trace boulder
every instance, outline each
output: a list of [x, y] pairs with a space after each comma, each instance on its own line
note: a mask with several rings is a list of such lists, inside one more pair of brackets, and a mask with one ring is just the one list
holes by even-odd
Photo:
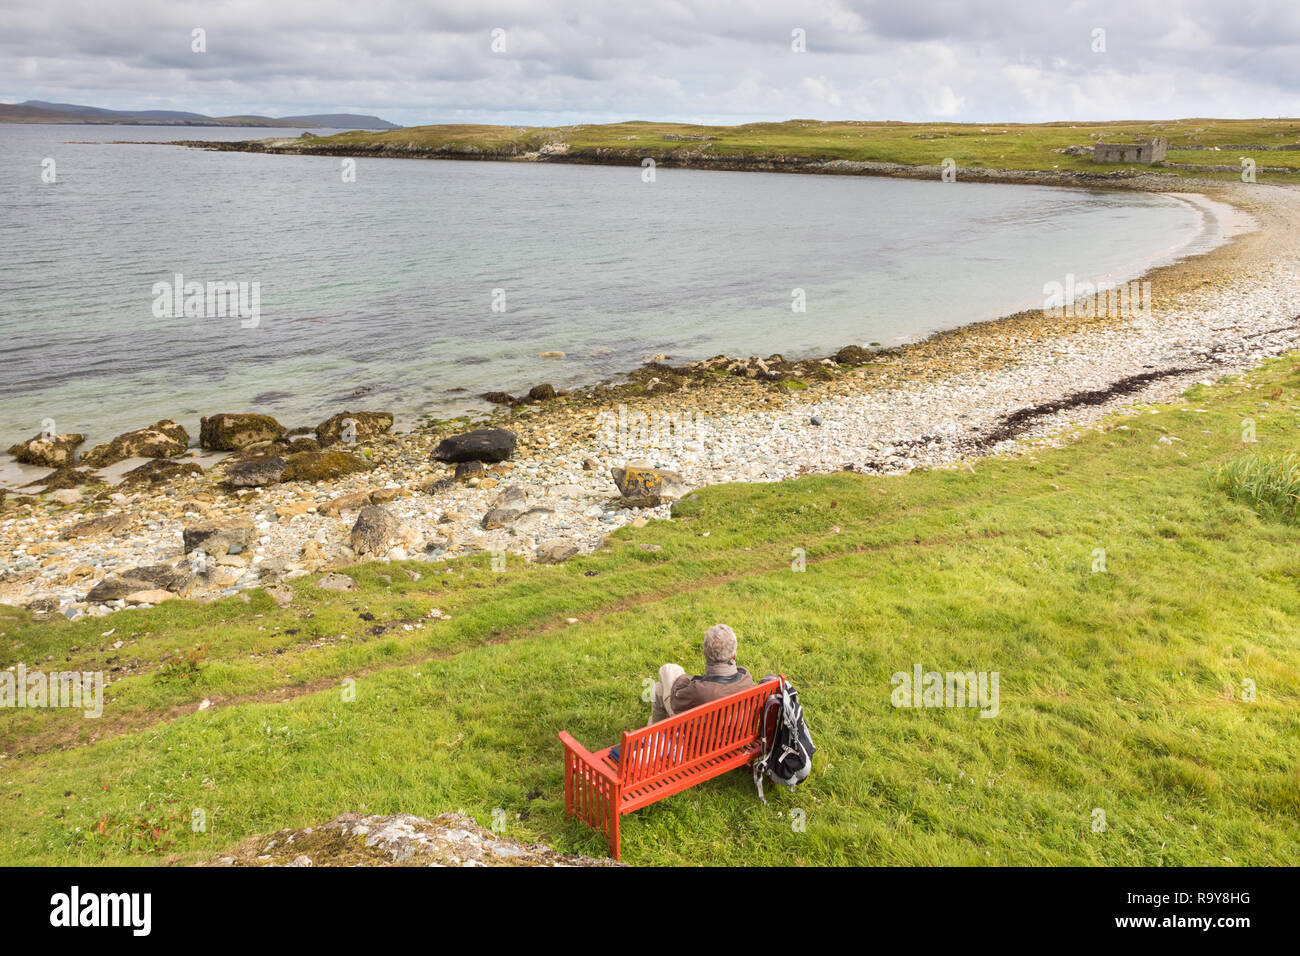
[[163, 564], [137, 567], [123, 573], [123, 578], [142, 585], [141, 589], [160, 589], [180, 594], [187, 590], [194, 576], [190, 570]]
[[860, 365], [870, 362], [874, 355], [868, 350], [856, 345], [849, 345], [840, 349], [834, 356], [836, 363], [844, 365]]
[[345, 422], [352, 421], [353, 442], [371, 442], [390, 430], [395, 419], [391, 412], [343, 412], [333, 416], [316, 426], [316, 439], [322, 448], [344, 441]]
[[231, 465], [226, 470], [227, 483], [236, 487], [258, 487], [278, 483], [286, 468], [286, 460], [278, 456], [244, 459]]
[[52, 500], [61, 505], [68, 506], [79, 504], [83, 499], [83, 494], [78, 488], [64, 488], [53, 492], [50, 496]]
[[513, 396], [506, 392], [502, 391], [491, 391], [480, 394], [480, 398], [490, 403], [504, 405], [508, 405], [513, 404], [516, 400]]
[[345, 511], [358, 512], [372, 503], [372, 492], [358, 492], [337, 497], [327, 502], [319, 508], [320, 513], [326, 515], [336, 515]]
[[140, 429], [119, 435], [107, 443], [97, 445], [82, 456], [83, 463], [96, 467], [102, 467], [135, 457], [160, 459], [179, 456], [187, 450], [189, 437], [185, 428], [173, 420], [165, 419]]
[[215, 556], [231, 553], [232, 548], [239, 554], [254, 540], [255, 528], [251, 521], [241, 519], [205, 522], [183, 528], [183, 550], [187, 554], [195, 550], [201, 550], [210, 555]]
[[293, 590], [287, 586], [282, 584], [273, 584], [265, 588], [267, 594], [274, 600], [278, 607], [283, 608], [288, 606], [292, 603], [294, 596]]
[[472, 461], [487, 462], [497, 462], [506, 460], [514, 451], [516, 444], [516, 435], [505, 429], [491, 428], [493, 429], [479, 429], [443, 439], [432, 453], [432, 459], [436, 461], [455, 463]]
[[203, 469], [198, 464], [191, 462], [183, 462], [170, 459], [155, 459], [130, 470], [122, 476], [121, 485], [125, 487], [137, 485], [159, 485], [188, 475], [202, 475]]
[[290, 455], [286, 461], [286, 466], [281, 476], [281, 481], [307, 481], [311, 482], [335, 479], [350, 474], [370, 471], [374, 466], [363, 458], [340, 451], [322, 451], [320, 452], [301, 452]]
[[528, 394], [529, 401], [536, 402], [544, 401], [556, 398], [556, 389], [550, 384], [543, 383], [535, 386], [531, 388]]
[[538, 549], [535, 556], [535, 560], [544, 564], [551, 564], [560, 563], [578, 554], [579, 550], [578, 546], [568, 541], [558, 540], [543, 543]]
[[316, 582], [317, 587], [325, 590], [338, 591], [349, 591], [357, 589], [356, 581], [346, 575], [335, 573], [330, 573], [325, 575]]
[[505, 527], [523, 514], [522, 510], [511, 508], [494, 508], [486, 513], [481, 520], [481, 527], [485, 530], [492, 530]]
[[624, 498], [624, 504], [633, 507], [654, 507], [681, 496], [687, 491], [680, 475], [676, 472], [652, 468], [643, 463], [631, 463], [625, 468], [611, 468], [611, 476]]
[[456, 464], [453, 478], [458, 481], [466, 481], [474, 477], [480, 477], [487, 473], [482, 461], [467, 461]]
[[104, 603], [110, 601], [124, 599], [128, 594], [135, 593], [149, 586], [142, 582], [110, 575], [95, 585], [87, 594], [85, 600], [92, 603]]
[[66, 529], [62, 533], [62, 539], [71, 540], [90, 537], [105, 533], [115, 534], [131, 524], [132, 520], [129, 515], [122, 513], [99, 515], [79, 522]]
[[296, 436], [288, 440], [290, 452], [321, 451], [321, 445], [316, 439], [309, 436]]
[[350, 534], [350, 544], [358, 557], [382, 556], [403, 540], [405, 529], [399, 521], [383, 507], [376, 505], [369, 505], [360, 511]]
[[60, 468], [72, 464], [75, 459], [76, 448], [85, 440], [85, 435], [71, 433], [46, 437], [40, 434], [30, 439], [13, 445], [6, 450], [21, 463], [54, 468]]
[[202, 418], [200, 424], [200, 444], [204, 449], [235, 451], [262, 441], [273, 441], [282, 437], [287, 430], [271, 416], [253, 413], [223, 413]]
[[124, 596], [123, 600], [129, 605], [138, 605], [143, 604], [156, 605], [168, 600], [175, 599], [175, 595], [167, 591], [159, 589], [149, 589], [133, 592]]

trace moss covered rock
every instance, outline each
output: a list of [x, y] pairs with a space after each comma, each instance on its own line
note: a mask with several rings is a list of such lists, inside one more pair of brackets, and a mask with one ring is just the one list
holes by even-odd
[[259, 442], [274, 441], [282, 437], [286, 431], [285, 427], [270, 416], [253, 413], [222, 413], [217, 415], [201, 418], [200, 444], [204, 449], [230, 451], [239, 450]]
[[340, 451], [309, 451], [288, 455], [285, 467], [280, 481], [306, 481], [310, 482], [331, 480], [351, 474], [369, 471], [374, 467], [371, 463], [357, 456]]

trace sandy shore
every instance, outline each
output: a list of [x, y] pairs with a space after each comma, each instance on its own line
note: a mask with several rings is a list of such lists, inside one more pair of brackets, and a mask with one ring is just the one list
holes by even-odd
[[[1190, 197], [1237, 235], [1218, 249], [1148, 272], [1153, 308], [1145, 315], [1051, 317], [1038, 310], [964, 327], [847, 366], [823, 359], [778, 376], [764, 371], [781, 363], [739, 359], [646, 369], [625, 386], [588, 388], [551, 401], [500, 409], [492, 419], [519, 435], [517, 454], [479, 476], [456, 482], [449, 466], [430, 461], [430, 451], [450, 430], [387, 436], [367, 444], [375, 470], [334, 481], [229, 489], [216, 458], [195, 459], [208, 470], [151, 491], [87, 485], [81, 501], [62, 505], [46, 495], [12, 497], [0, 506], [0, 602], [71, 616], [108, 614], [127, 605], [123, 599], [87, 602], [88, 591], [104, 579], [146, 566], [191, 567], [182, 549], [182, 529], [200, 522], [249, 520], [255, 529], [250, 544], [175, 590], [181, 595], [209, 599], [356, 562], [349, 538], [358, 506], [377, 502], [401, 523], [401, 536], [384, 560], [438, 559], [492, 550], [509, 566], [539, 556], [594, 550], [615, 527], [669, 517], [671, 507], [625, 508], [608, 470], [633, 459], [679, 472], [689, 487], [733, 481], [769, 481], [848, 468], [870, 473], [901, 473], [916, 467], [959, 466], [983, 455], [1022, 452], [1044, 443], [1059, 443], [1120, 407], [1171, 399], [1192, 384], [1247, 370], [1267, 357], [1300, 348], [1300, 187], [1197, 182], [1153, 175], [1125, 182], [1125, 188], [1201, 189]], [[96, 515], [121, 515], [120, 528], [65, 541], [67, 529]], [[520, 513], [500, 528], [485, 529], [481, 519], [498, 504]], [[342, 513], [325, 513], [331, 499], [359, 495]], [[135, 459], [100, 473], [108, 479], [141, 462]], [[1233, 215], [1197, 196], [1236, 208]]]

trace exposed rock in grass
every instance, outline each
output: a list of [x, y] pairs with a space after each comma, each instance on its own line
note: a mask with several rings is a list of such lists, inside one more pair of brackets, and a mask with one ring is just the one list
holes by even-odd
[[358, 557], [382, 556], [404, 539], [406, 530], [398, 520], [384, 508], [378, 505], [370, 505], [361, 509], [350, 533], [350, 543]]
[[337, 573], [330, 573], [325, 575], [316, 582], [317, 587], [325, 590], [338, 591], [351, 591], [357, 588], [356, 581], [349, 576]]
[[349, 812], [315, 828], [277, 830], [274, 834], [247, 839], [232, 852], [202, 864], [209, 866], [494, 866], [622, 866], [612, 860], [562, 854], [544, 845], [524, 843], [494, 834], [460, 813], [443, 813], [431, 820], [406, 814], [373, 817]]
[[535, 558], [539, 563], [550, 564], [560, 563], [574, 556], [579, 553], [579, 548], [574, 544], [565, 540], [559, 540], [543, 543], [536, 552]]

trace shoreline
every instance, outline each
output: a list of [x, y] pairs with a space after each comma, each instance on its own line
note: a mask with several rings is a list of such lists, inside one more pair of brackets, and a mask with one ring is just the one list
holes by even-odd
[[[1194, 181], [1148, 173], [1113, 172], [1106, 174], [1049, 173], [1032, 170], [962, 170], [960, 175], [974, 174], [977, 180], [990, 185], [1003, 184], [1035, 185], [1050, 188], [1132, 190], [1166, 196], [1197, 211], [1203, 226], [1190, 238], [1150, 253], [1122, 267], [1122, 278], [1113, 281], [1110, 274], [1076, 276], [1079, 282], [1124, 284], [1144, 280], [1151, 271], [1204, 253], [1257, 226], [1249, 216], [1228, 203], [1188, 190], [1174, 191], [1156, 187], [1199, 185], [1212, 190], [1223, 185], [1214, 181]], [[469, 397], [479, 402], [472, 407], [459, 404], [433, 411], [389, 409], [396, 417], [397, 425], [416, 430], [426, 427], [425, 423], [449, 420], [488, 420], [495, 410], [480, 403], [485, 394], [505, 394], [501, 387], [508, 383], [492, 382], [487, 392]], [[874, 343], [868, 350], [883, 357], [905, 347], [972, 326], [1012, 318], [1036, 309], [1029, 301], [1005, 301], [985, 318], [964, 318], [958, 326], [920, 331], [893, 339], [893, 344]], [[24, 488], [30, 488], [49, 469], [24, 465], [3, 451], [14, 442], [23, 442], [31, 435], [15, 432], [0, 443], [0, 492], [22, 495]], [[299, 144], [298, 139], [245, 141], [182, 141], [172, 142], [120, 141], [130, 145], [177, 145], [221, 151], [259, 151], [306, 155], [321, 149], [244, 149], [276, 142]], [[581, 392], [599, 384], [629, 380], [647, 365], [602, 371], [592, 366], [583, 373], [561, 377], [576, 383], [556, 388], [566, 392]], [[863, 171], [841, 174], [929, 180], [938, 178], [940, 167], [920, 167], [873, 163], [850, 163], [856, 171], [860, 167], [889, 167], [890, 173]], [[735, 171], [766, 171], [791, 174], [835, 174], [820, 168], [824, 164], [799, 162], [800, 169], [764, 168], [759, 164], [738, 166]], [[387, 158], [430, 158], [473, 161], [474, 156], [433, 151], [426, 155]], [[82, 452], [99, 442], [112, 440], [117, 430], [92, 435], [89, 428]], [[561, 162], [571, 165], [589, 164], [584, 160], [570, 157], [547, 157], [537, 161]], [[793, 361], [815, 362], [834, 357], [835, 353], [811, 354]], [[481, 156], [480, 161], [528, 161], [515, 156]], [[723, 167], [680, 163], [674, 166], [707, 171]], [[181, 421], [188, 428], [197, 424], [198, 411], [191, 409], [190, 421]], [[353, 400], [337, 397], [331, 402], [340, 408]], [[510, 383], [507, 387], [528, 389], [529, 384]], [[1206, 228], [1207, 217], [1218, 225], [1215, 229]], [[292, 427], [306, 425], [302, 420], [287, 423]], [[833, 164], [843, 165], [851, 161], [836, 160]], [[616, 165], [613, 159], [599, 164]], [[329, 415], [323, 406], [316, 412]], [[902, 171], [896, 177], [892, 170]]]
[[[361, 495], [383, 505], [410, 533], [380, 560], [434, 560], [487, 551], [532, 559], [559, 551], [591, 552], [617, 527], [670, 517], [670, 506], [625, 508], [608, 470], [633, 459], [680, 472], [688, 487], [736, 481], [777, 481], [812, 472], [903, 473], [917, 467], [972, 467], [976, 457], [1060, 443], [1119, 408], [1171, 399], [1195, 383], [1246, 370], [1268, 356], [1300, 348], [1300, 293], [1293, 292], [1300, 259], [1285, 243], [1300, 227], [1300, 190], [1283, 186], [1197, 183], [1171, 177], [1179, 187], [1256, 219], [1258, 230], [1236, 233], [1212, 249], [1142, 273], [1153, 286], [1153, 314], [1135, 318], [1049, 317], [1037, 309], [974, 323], [872, 354], [864, 364], [841, 366], [815, 360], [787, 364], [718, 359], [676, 367], [653, 363], [628, 374], [628, 382], [574, 389], [566, 398], [496, 409], [482, 419], [517, 433], [520, 447], [510, 460], [464, 482], [451, 481], [451, 469], [427, 460], [437, 438], [468, 428], [433, 427], [370, 442], [376, 470], [324, 483], [300, 482], [231, 490], [221, 488], [222, 464], [160, 488], [127, 494], [112, 486], [68, 507], [46, 499], [0, 505], [0, 551], [9, 559], [0, 582], [0, 601], [72, 617], [107, 614], [126, 606], [123, 600], [87, 602], [92, 586], [132, 568], [182, 563], [181, 529], [202, 521], [250, 521], [257, 543], [222, 566], [207, 589], [185, 595], [207, 600], [358, 562], [348, 540], [356, 512], [324, 513], [332, 498]], [[512, 485], [523, 492], [526, 514], [501, 528], [483, 529], [482, 518]], [[91, 516], [124, 515], [124, 526], [98, 538], [61, 540], [62, 531]], [[698, 433], [675, 437], [685, 414]]]

